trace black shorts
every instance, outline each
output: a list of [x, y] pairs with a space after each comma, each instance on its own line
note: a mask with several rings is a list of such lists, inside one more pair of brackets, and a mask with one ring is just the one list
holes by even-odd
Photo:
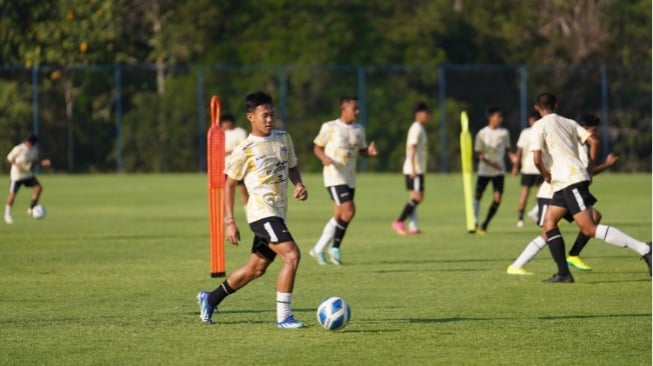
[[553, 205], [566, 208], [571, 214], [573, 216], [592, 207], [598, 200], [589, 192], [589, 180], [571, 185], [559, 191], [555, 192], [551, 201], [551, 205]]
[[14, 181], [12, 180], [10, 184], [10, 193], [17, 193], [22, 185], [29, 187], [39, 186], [40, 184], [36, 177], [32, 177], [24, 179]]
[[521, 177], [521, 186], [532, 187], [536, 186], [540, 186], [544, 181], [543, 177], [541, 175], [537, 174], [522, 174]]
[[492, 182], [493, 190], [494, 192], [503, 193], [504, 187], [504, 178], [503, 174], [502, 175], [490, 177], [486, 176], [478, 176], [477, 178], [476, 193], [477, 197], [482, 195], [490, 181]]
[[275, 259], [276, 253], [268, 246], [280, 243], [294, 241], [292, 236], [285, 224], [284, 220], [279, 217], [268, 217], [249, 224], [250, 227], [254, 234], [254, 237], [252, 247], [252, 253], [258, 253], [271, 262]]
[[[551, 202], [551, 199], [545, 198], [537, 198], [538, 212], [538, 219], [537, 223], [539, 227], [543, 226], [543, 220], [546, 213], [547, 209]], [[572, 214], [568, 211], [563, 217], [566, 221], [570, 223], [574, 221]]]
[[424, 176], [423, 174], [419, 174], [413, 178], [412, 179], [410, 175], [405, 175], [406, 187], [407, 190], [412, 191], [420, 192], [424, 192]]
[[333, 186], [327, 187], [327, 191], [328, 191], [331, 198], [337, 205], [354, 200], [355, 189], [346, 185], [337, 185]]

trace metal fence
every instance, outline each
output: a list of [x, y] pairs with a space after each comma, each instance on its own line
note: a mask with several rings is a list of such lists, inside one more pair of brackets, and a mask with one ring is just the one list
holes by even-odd
[[395, 171], [401, 167], [406, 129], [412, 121], [411, 106], [420, 99], [429, 103], [434, 112], [429, 128], [430, 171], [450, 172], [459, 170], [458, 119], [460, 110], [467, 110], [471, 118], [471, 128], [474, 133], [485, 124], [485, 108], [499, 105], [505, 112], [505, 122], [514, 143], [525, 124], [535, 95], [542, 91], [551, 91], [560, 98], [560, 114], [573, 117], [586, 112], [595, 113], [602, 118], [601, 133], [605, 153], [611, 149], [622, 156], [618, 169], [625, 171], [651, 171], [651, 65], [588, 65], [554, 66], [500, 65], [375, 66], [169, 66], [159, 69], [151, 65], [82, 66], [0, 67], [0, 84], [5, 92], [0, 94], [0, 148], [7, 151], [29, 129], [41, 135], [41, 152], [52, 158], [59, 170], [71, 172], [156, 172], [205, 170], [205, 133], [209, 124], [207, 111], [210, 95], [217, 94], [222, 98], [224, 111], [231, 111], [244, 126], [243, 99], [248, 92], [259, 89], [269, 92], [275, 99], [278, 124], [293, 134], [297, 151], [305, 170], [318, 170], [319, 162], [311, 156], [312, 140], [322, 122], [338, 117], [338, 100], [341, 95], [358, 95], [361, 108], [359, 122], [366, 126], [368, 140], [376, 140], [382, 156], [363, 162], [362, 168], [374, 171]]

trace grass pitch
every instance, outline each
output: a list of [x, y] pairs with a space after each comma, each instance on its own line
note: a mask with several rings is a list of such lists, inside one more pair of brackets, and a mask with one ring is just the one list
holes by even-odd
[[[296, 331], [278, 330], [275, 325], [275, 284], [279, 263], [272, 264], [268, 274], [224, 301], [214, 326], [200, 324], [195, 296], [200, 289], [214, 289], [220, 281], [209, 278], [207, 206], [205, 177], [200, 175], [104, 176], [47, 176], [42, 177], [47, 218], [37, 222], [23, 213], [30, 196], [27, 190], [20, 192], [14, 212], [15, 225], [0, 225], [0, 363], [12, 365], [178, 365], [197, 364], [247, 365], [260, 364], [309, 365], [329, 364], [480, 365], [502, 364], [651, 365], [651, 280], [636, 253], [592, 240], [582, 256], [595, 270], [590, 273], [574, 273], [577, 283], [569, 285], [539, 283], [556, 271], [549, 253], [545, 250], [527, 267], [537, 275], [520, 278], [506, 275], [504, 270], [538, 231], [533, 223], [522, 229], [515, 228], [518, 181], [507, 177], [506, 197], [485, 238], [465, 233], [460, 176], [456, 175], [428, 175], [426, 197], [419, 210], [423, 236], [399, 237], [389, 227], [406, 200], [401, 175], [360, 175], [356, 198], [358, 213], [343, 243], [344, 267], [319, 266], [307, 254], [331, 213], [331, 204], [317, 174], [304, 177], [311, 195], [306, 203], [291, 202], [288, 225], [305, 254], [299, 272], [293, 305], [296, 316], [310, 327]], [[592, 186], [605, 221], [642, 240], [651, 238], [651, 175], [601, 175]], [[327, 295], [342, 296], [352, 305], [353, 320], [342, 332], [328, 332], [315, 321], [315, 307]], [[237, 218], [244, 238], [241, 246], [227, 248], [227, 271], [245, 262], [252, 239], [239, 206]], [[562, 226], [568, 248], [576, 235], [573, 226]], [[489, 191], [483, 203], [483, 216], [489, 204]]]

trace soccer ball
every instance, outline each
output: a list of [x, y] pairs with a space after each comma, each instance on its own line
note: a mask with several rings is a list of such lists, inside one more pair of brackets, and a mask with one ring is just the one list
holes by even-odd
[[35, 219], [43, 219], [46, 215], [46, 211], [44, 207], [45, 206], [37, 205], [32, 210], [32, 217]]
[[339, 297], [328, 297], [321, 302], [317, 310], [317, 319], [322, 327], [328, 330], [337, 330], [342, 328], [347, 325], [351, 317], [351, 309], [349, 305], [346, 301]]

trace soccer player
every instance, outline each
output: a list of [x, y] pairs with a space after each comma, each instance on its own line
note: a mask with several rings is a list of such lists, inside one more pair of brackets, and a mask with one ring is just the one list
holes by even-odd
[[[533, 155], [530, 147], [531, 127], [540, 117], [539, 112], [533, 111], [528, 118], [528, 123], [529, 127], [524, 128], [520, 134], [517, 144], [517, 149], [515, 153], [512, 157], [512, 161], [513, 167], [512, 172], [513, 176], [517, 176], [519, 167], [521, 166], [521, 189], [518, 207], [518, 218], [517, 227], [524, 227], [524, 214], [531, 188], [534, 187], [538, 188], [543, 183], [543, 179], [533, 161]], [[536, 221], [538, 208], [536, 204], [527, 215]]]
[[347, 228], [355, 213], [354, 199], [356, 166], [358, 155], [369, 157], [378, 155], [374, 141], [367, 145], [363, 127], [355, 122], [359, 113], [358, 98], [345, 96], [341, 98], [340, 103], [341, 114], [338, 119], [324, 123], [314, 141], [314, 153], [323, 165], [323, 173], [324, 183], [331, 198], [334, 202], [334, 215], [326, 224], [322, 234], [315, 246], [310, 251], [311, 256], [315, 257], [319, 264], [327, 264], [324, 251], [328, 244], [333, 241], [332, 246], [329, 250], [330, 259], [332, 263], [338, 265], [342, 264], [340, 247]]
[[40, 183], [34, 174], [33, 169], [34, 164], [46, 167], [50, 167], [51, 163], [49, 159], [39, 160], [37, 147], [38, 137], [31, 133], [22, 143], [13, 147], [7, 156], [7, 160], [11, 166], [10, 175], [11, 182], [8, 196], [6, 201], [4, 219], [7, 224], [13, 224], [13, 219], [11, 210], [18, 192], [21, 186], [32, 187], [33, 193], [30, 205], [27, 212], [30, 216], [33, 208], [37, 205], [43, 189]]
[[645, 261], [651, 275], [651, 243], [644, 243], [629, 236], [616, 228], [598, 223], [593, 207], [597, 200], [589, 191], [590, 177], [588, 171], [592, 171], [594, 163], [591, 158], [586, 166], [579, 157], [578, 144], [588, 141], [590, 158], [596, 156], [598, 145], [595, 137], [572, 120], [560, 116], [555, 113], [558, 105], [555, 96], [549, 93], [542, 93], [537, 97], [535, 108], [542, 117], [533, 127], [533, 141], [534, 161], [545, 181], [550, 183], [554, 192], [552, 199], [544, 214], [542, 231], [558, 269], [557, 273], [543, 282], [558, 283], [570, 283], [574, 282], [566, 261], [564, 240], [557, 226], [559, 221], [569, 213], [584, 236], [597, 238], [614, 245], [629, 248], [639, 253]]
[[235, 190], [238, 181], [243, 180], [251, 195], [247, 205], [247, 219], [254, 236], [251, 255], [248, 263], [237, 269], [218, 287], [213, 292], [203, 291], [196, 296], [200, 305], [200, 318], [204, 323], [211, 324], [213, 313], [224, 299], [263, 274], [278, 254], [283, 263], [277, 279], [277, 327], [282, 328], [299, 328], [305, 325], [295, 319], [291, 310], [291, 300], [296, 274], [300, 259], [300, 251], [285, 223], [287, 200], [288, 180], [294, 185], [294, 197], [299, 200], [306, 200], [308, 196], [306, 188], [303, 184], [294, 149], [290, 136], [285, 132], [272, 129], [273, 119], [273, 106], [272, 99], [268, 94], [259, 91], [248, 95], [245, 102], [247, 119], [251, 122], [251, 134], [233, 152], [225, 172], [227, 176], [225, 195], [225, 229], [227, 241], [237, 246], [240, 239], [240, 232], [233, 215]]
[[[246, 130], [240, 127], [236, 126], [234, 117], [230, 114], [223, 114], [220, 119], [220, 125], [223, 129], [225, 134], [225, 166], [227, 166], [231, 155], [234, 149], [243, 141], [247, 138], [247, 134]], [[240, 191], [241, 200], [244, 206], [246, 205], [249, 197], [248, 193], [243, 181], [239, 181], [238, 184]]]
[[[392, 223], [392, 228], [401, 235], [412, 235], [421, 233], [417, 225], [417, 205], [423, 200], [424, 184], [424, 175], [426, 171], [427, 155], [427, 139], [426, 130], [424, 126], [428, 121], [430, 117], [430, 111], [425, 102], [418, 102], [414, 108], [414, 121], [410, 127], [408, 133], [406, 145], [406, 155], [403, 167], [403, 172], [406, 182], [406, 188], [409, 192], [409, 200], [404, 207], [398, 219]], [[408, 218], [409, 226], [407, 231], [404, 222]]]
[[[545, 239], [539, 236], [528, 244], [518, 258], [507, 269], [507, 274], [518, 275], [533, 275], [522, 267], [533, 259], [546, 244]], [[579, 270], [584, 271], [590, 271], [593, 269], [583, 262], [580, 257], [580, 253], [590, 238], [579, 232], [572, 248], [567, 258], [567, 263]], [[543, 213], [547, 210], [554, 193], [549, 183], [545, 182], [540, 187], [537, 195], [538, 207], [538, 226], [542, 225]], [[600, 144], [596, 135], [596, 131], [600, 122], [599, 118], [592, 114], [584, 114], [576, 121], [595, 138], [590, 141], [593, 144], [599, 144], [596, 149], [592, 149], [592, 153], [596, 153], [599, 149]], [[595, 176], [614, 165], [619, 158], [611, 152], [606, 158], [605, 162], [592, 168], [591, 175]], [[589, 143], [579, 144], [579, 152], [582, 163], [587, 167], [590, 160], [595, 161], [596, 156], [590, 156]], [[600, 224], [601, 216], [599, 211], [594, 208], [593, 213], [595, 222]], [[569, 213], [563, 218], [570, 222], [573, 222], [573, 217]]]
[[481, 224], [477, 232], [480, 236], [485, 234], [490, 221], [496, 213], [501, 202], [504, 185], [505, 164], [504, 159], [511, 146], [509, 131], [501, 127], [503, 120], [503, 114], [500, 108], [496, 107], [489, 107], [487, 113], [488, 125], [479, 131], [476, 136], [474, 149], [479, 162], [478, 166], [476, 190], [474, 205], [475, 220], [478, 227], [479, 219], [480, 201], [485, 190], [491, 180], [494, 192], [492, 203], [487, 214], [486, 218]]

